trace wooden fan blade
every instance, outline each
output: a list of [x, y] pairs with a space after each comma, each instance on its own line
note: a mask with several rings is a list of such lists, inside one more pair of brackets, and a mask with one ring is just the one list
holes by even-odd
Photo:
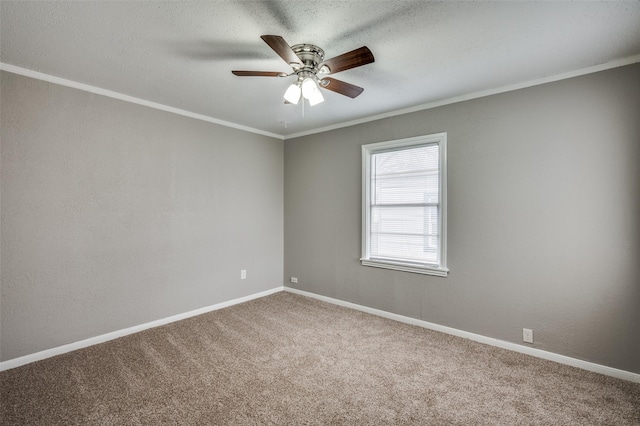
[[260, 37], [286, 62], [291, 65], [294, 64], [298, 67], [302, 66], [300, 59], [291, 48], [287, 43], [281, 36], [273, 35], [264, 35]]
[[371, 63], [373, 63], [375, 59], [371, 51], [365, 46], [327, 60], [321, 63], [318, 68], [325, 66], [329, 68], [329, 74], [332, 74]]
[[237, 76], [248, 76], [271, 77], [284, 77], [288, 75], [285, 73], [280, 72], [260, 71], [239, 71], [235, 70], [231, 72]]
[[364, 89], [358, 86], [353, 85], [330, 77], [325, 77], [320, 82], [320, 87], [321, 87], [349, 97], [354, 98], [358, 96], [362, 93]]

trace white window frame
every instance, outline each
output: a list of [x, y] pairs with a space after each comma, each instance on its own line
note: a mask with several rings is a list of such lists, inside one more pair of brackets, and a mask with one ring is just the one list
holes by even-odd
[[[363, 145], [362, 150], [362, 251], [361, 265], [409, 272], [446, 277], [449, 271], [447, 267], [447, 163], [446, 159], [447, 145], [447, 133], [434, 134]], [[371, 204], [371, 159], [373, 154], [381, 152], [420, 146], [434, 143], [439, 145], [439, 192], [440, 198], [439, 209], [440, 243], [439, 264], [393, 261], [371, 258], [370, 254]]]

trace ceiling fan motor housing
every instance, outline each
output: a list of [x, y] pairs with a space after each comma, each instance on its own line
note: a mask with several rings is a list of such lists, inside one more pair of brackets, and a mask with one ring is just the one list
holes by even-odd
[[324, 51], [317, 46], [310, 44], [298, 44], [291, 47], [291, 48], [298, 57], [303, 65], [301, 68], [296, 68], [294, 63], [290, 65], [294, 66], [295, 73], [300, 78], [310, 77], [317, 79], [316, 74], [323, 71], [317, 67], [324, 60]]

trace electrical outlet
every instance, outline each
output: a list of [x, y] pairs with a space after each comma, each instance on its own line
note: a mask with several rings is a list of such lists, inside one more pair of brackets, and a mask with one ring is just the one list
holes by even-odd
[[523, 328], [523, 341], [527, 343], [533, 343], [533, 330], [529, 329]]
[[291, 277], [291, 283], [298, 283], [298, 281], [297, 277]]
[[245, 279], [247, 278], [247, 271], [245, 270], [241, 270], [240, 278], [244, 280]]

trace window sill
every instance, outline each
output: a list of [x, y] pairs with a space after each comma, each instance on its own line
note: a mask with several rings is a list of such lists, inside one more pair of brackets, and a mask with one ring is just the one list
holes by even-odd
[[449, 270], [445, 268], [436, 267], [418, 266], [419, 265], [401, 263], [378, 260], [366, 259], [360, 259], [363, 266], [367, 266], [388, 269], [397, 270], [414, 273], [437, 276], [443, 277], [447, 277]]

